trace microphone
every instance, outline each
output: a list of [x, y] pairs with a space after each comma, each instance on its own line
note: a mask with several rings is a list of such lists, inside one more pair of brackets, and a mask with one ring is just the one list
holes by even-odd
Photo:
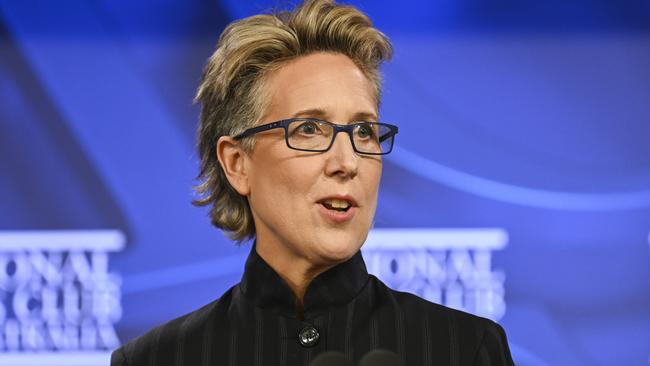
[[382, 349], [375, 349], [365, 354], [359, 362], [359, 366], [404, 366], [403, 362], [397, 354], [391, 351]]
[[312, 362], [310, 362], [309, 366], [352, 366], [352, 364], [346, 360], [345, 356], [340, 352], [333, 351], [330, 351], [319, 354]]

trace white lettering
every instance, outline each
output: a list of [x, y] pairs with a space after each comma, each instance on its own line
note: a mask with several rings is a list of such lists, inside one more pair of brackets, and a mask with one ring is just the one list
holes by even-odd
[[120, 344], [113, 325], [122, 316], [120, 287], [121, 281], [119, 276], [108, 272], [108, 254], [100, 251], [63, 251], [55, 252], [35, 249], [33, 246], [23, 251], [0, 252], [0, 351], [26, 352], [49, 350], [112, 350]]
[[[491, 241], [497, 232], [493, 229], [488, 230], [472, 229], [465, 232], [461, 230], [443, 230], [439, 232], [433, 229], [408, 231], [410, 229], [377, 229], [369, 236], [370, 240], [364, 245], [363, 254], [369, 271], [397, 290], [411, 292], [431, 301], [493, 319], [498, 321], [505, 313], [506, 307], [504, 299], [504, 274], [493, 270], [491, 262], [492, 250], [499, 249], [505, 246], [505, 241], [493, 246]], [[414, 241], [395, 242], [401, 238], [406, 238]], [[501, 239], [508, 235], [499, 235]]]

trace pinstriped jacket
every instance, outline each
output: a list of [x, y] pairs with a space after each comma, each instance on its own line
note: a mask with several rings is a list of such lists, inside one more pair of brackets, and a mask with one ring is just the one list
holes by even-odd
[[502, 327], [490, 320], [432, 303], [411, 294], [392, 290], [374, 276], [368, 274], [360, 252], [347, 261], [338, 265], [316, 277], [309, 286], [305, 295], [303, 317], [296, 316], [294, 296], [289, 287], [257, 253], [254, 246], [247, 260], [241, 282], [230, 289], [219, 299], [193, 312], [158, 327], [114, 351], [111, 360], [111, 366], [171, 365], [182, 366], [214, 365], [223, 366], [245, 365], [257, 366], [268, 365], [307, 366], [314, 357], [323, 351], [340, 351], [354, 364], [368, 351], [379, 348], [391, 350], [401, 357], [405, 365], [496, 366], [509, 366], [513, 365], [505, 333]]

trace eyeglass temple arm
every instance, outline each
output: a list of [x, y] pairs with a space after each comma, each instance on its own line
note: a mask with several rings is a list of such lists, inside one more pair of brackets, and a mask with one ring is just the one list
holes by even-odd
[[392, 130], [387, 133], [379, 137], [379, 141], [380, 143], [393, 136], [397, 133], [397, 130]]
[[284, 119], [283, 121], [279, 121], [268, 124], [255, 127], [251, 128], [236, 136], [235, 137], [236, 140], [244, 138], [260, 132], [276, 128], [283, 127], [287, 123]]

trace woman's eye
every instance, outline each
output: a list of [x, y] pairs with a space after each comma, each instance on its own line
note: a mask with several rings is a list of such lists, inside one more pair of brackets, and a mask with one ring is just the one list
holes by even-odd
[[367, 125], [360, 125], [357, 131], [358, 136], [362, 138], [366, 138], [371, 137], [374, 135], [374, 132], [371, 126]]
[[318, 129], [314, 123], [312, 122], [306, 122], [308, 123], [304, 123], [298, 127], [298, 131], [303, 134], [314, 134], [316, 133]]

